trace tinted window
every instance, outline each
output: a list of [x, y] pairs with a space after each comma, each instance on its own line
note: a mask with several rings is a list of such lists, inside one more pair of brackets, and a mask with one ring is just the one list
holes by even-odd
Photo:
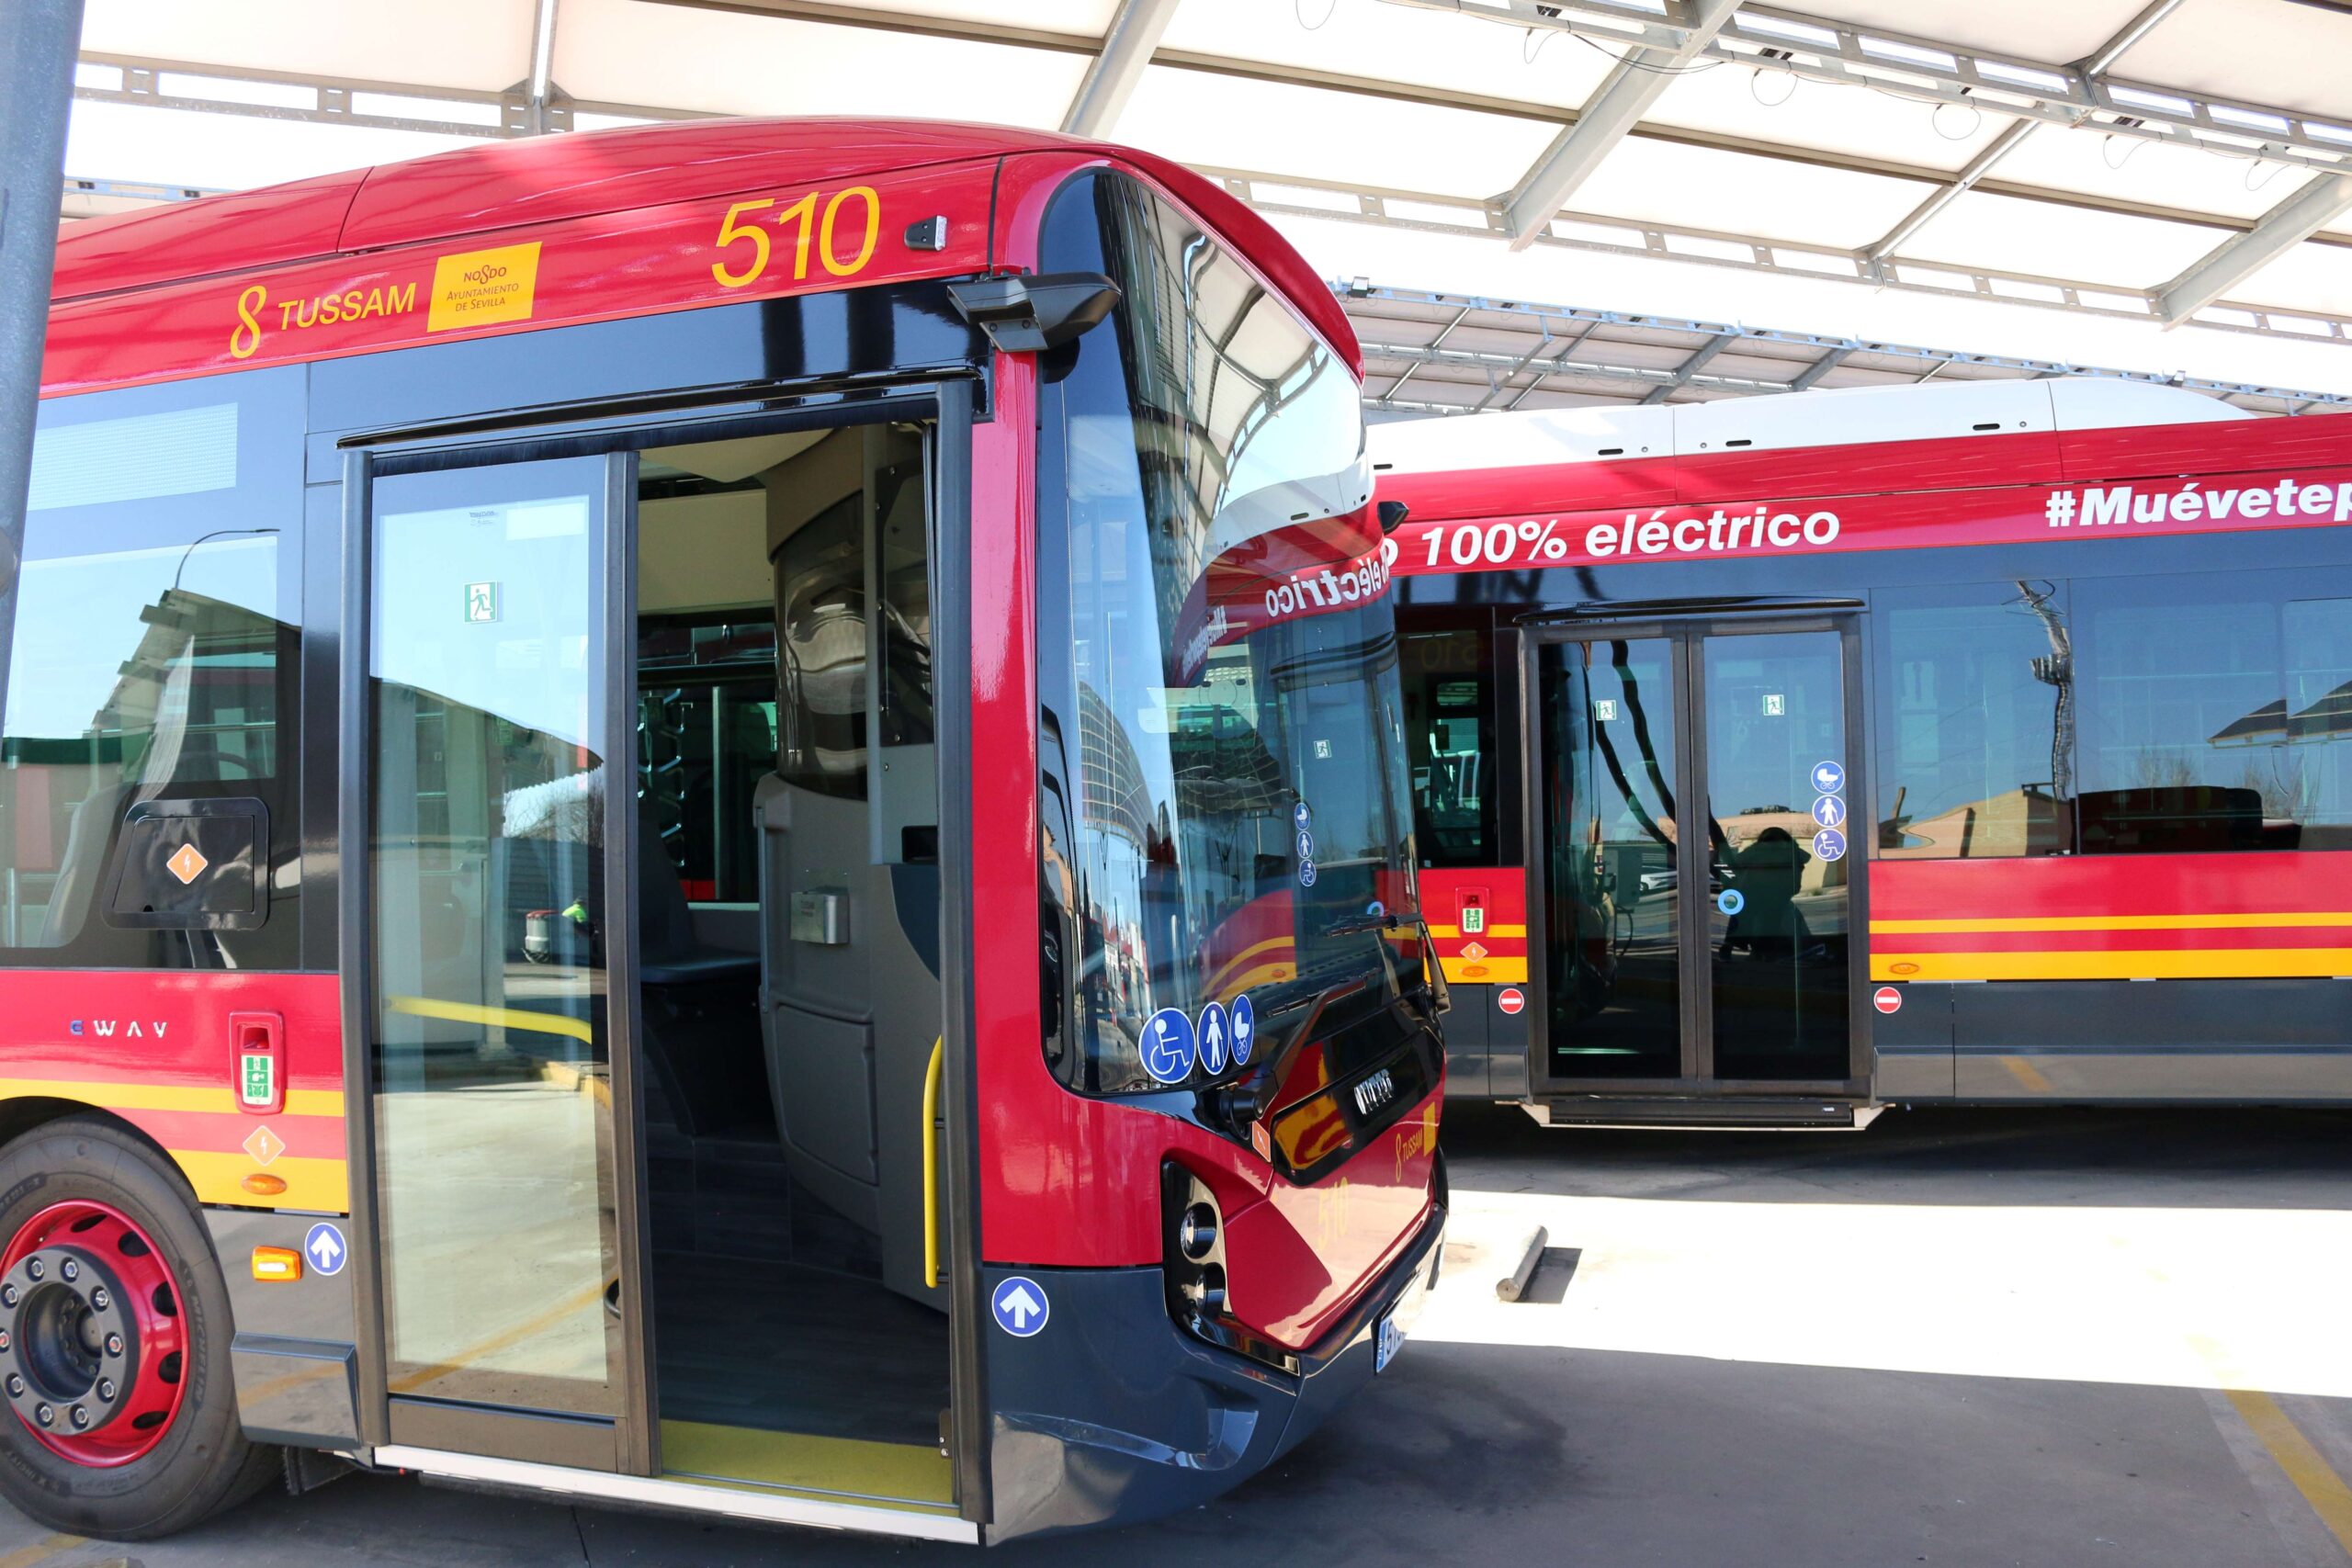
[[640, 620], [639, 744], [642, 791], [652, 807], [649, 816], [690, 900], [749, 903], [758, 898], [757, 821], [750, 805], [760, 781], [776, 768], [778, 708], [774, 622], [731, 616], [697, 623], [679, 619]]
[[1878, 826], [1878, 850], [1886, 858], [1976, 858], [2062, 852], [2073, 847], [2070, 726], [2072, 643], [2064, 584], [2024, 580], [1880, 593], [1873, 601], [1877, 628], [1877, 788], [1883, 818]]
[[2352, 573], [2267, 571], [2075, 581], [2080, 660], [2081, 840], [2085, 852], [2133, 852], [2352, 847]]
[[297, 960], [296, 705], [302, 372], [288, 370], [55, 400], [40, 409], [22, 568], [15, 581], [0, 737], [0, 963], [106, 967], [290, 967]]
[[1399, 637], [1408, 758], [1416, 813], [1416, 840], [1420, 864], [1426, 867], [1475, 867], [1500, 865], [1498, 795], [1500, 780], [1492, 632], [1483, 628], [1412, 633]]

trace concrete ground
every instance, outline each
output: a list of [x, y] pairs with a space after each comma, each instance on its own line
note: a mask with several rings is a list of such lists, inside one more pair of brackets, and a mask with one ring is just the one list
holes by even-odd
[[[1862, 1134], [1545, 1133], [1512, 1111], [1449, 1113], [1456, 1210], [1447, 1278], [1396, 1367], [1317, 1438], [1222, 1502], [1154, 1527], [1001, 1548], [996, 1563], [1371, 1564], [1476, 1561], [1630, 1568], [1879, 1568], [1898, 1564], [2118, 1564], [2121, 1568], [2306, 1568], [2352, 1562], [2352, 1112], [1893, 1111]], [[356, 1477], [300, 1500], [270, 1495], [179, 1540], [126, 1547], [62, 1540], [0, 1508], [0, 1568], [82, 1568], [120, 1560], [147, 1564], [820, 1564], [962, 1561], [961, 1549], [716, 1527], [423, 1489], [400, 1479]], [[1536, 1224], [1551, 1246], [1526, 1301], [1498, 1303], [1491, 1283]]]

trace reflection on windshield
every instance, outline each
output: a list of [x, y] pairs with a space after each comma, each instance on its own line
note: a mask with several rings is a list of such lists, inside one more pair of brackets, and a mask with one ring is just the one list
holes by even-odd
[[[1084, 175], [1056, 199], [1044, 236], [1052, 266], [1105, 272], [1120, 283], [1124, 300], [1111, 321], [1047, 361], [1039, 458], [1046, 940], [1061, 976], [1047, 1000], [1049, 1055], [1073, 1087], [1113, 1093], [1226, 1076], [1275, 1052], [1328, 992], [1361, 993], [1351, 1018], [1421, 985], [1418, 941], [1363, 916], [1414, 905], [1397, 659], [1385, 543], [1373, 521], [1353, 378], [1278, 299], [1186, 219], [1122, 175]], [[1223, 1013], [1247, 997], [1257, 1034]]]

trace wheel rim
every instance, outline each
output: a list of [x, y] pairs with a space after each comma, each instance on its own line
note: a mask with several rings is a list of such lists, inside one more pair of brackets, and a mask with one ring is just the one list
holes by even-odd
[[151, 1451], [171, 1429], [184, 1398], [187, 1336], [177, 1284], [162, 1252], [141, 1228], [110, 1203], [75, 1200], [41, 1210], [20, 1226], [0, 1258], [0, 1393], [33, 1437], [55, 1454], [80, 1466], [109, 1468], [130, 1462]]

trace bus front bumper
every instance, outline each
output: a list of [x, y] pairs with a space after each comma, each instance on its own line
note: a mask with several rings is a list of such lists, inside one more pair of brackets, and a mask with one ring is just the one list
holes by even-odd
[[1021, 1270], [989, 1264], [983, 1273], [988, 1298], [1016, 1274], [1041, 1287], [1053, 1304], [1046, 1328], [1024, 1339], [986, 1325], [989, 1442], [990, 1540], [1163, 1517], [1224, 1494], [1295, 1447], [1374, 1376], [1383, 1326], [1408, 1331], [1438, 1272], [1448, 1212], [1442, 1181], [1419, 1231], [1346, 1315], [1286, 1373], [1206, 1343], [1180, 1326], [1169, 1312], [1160, 1268]]

